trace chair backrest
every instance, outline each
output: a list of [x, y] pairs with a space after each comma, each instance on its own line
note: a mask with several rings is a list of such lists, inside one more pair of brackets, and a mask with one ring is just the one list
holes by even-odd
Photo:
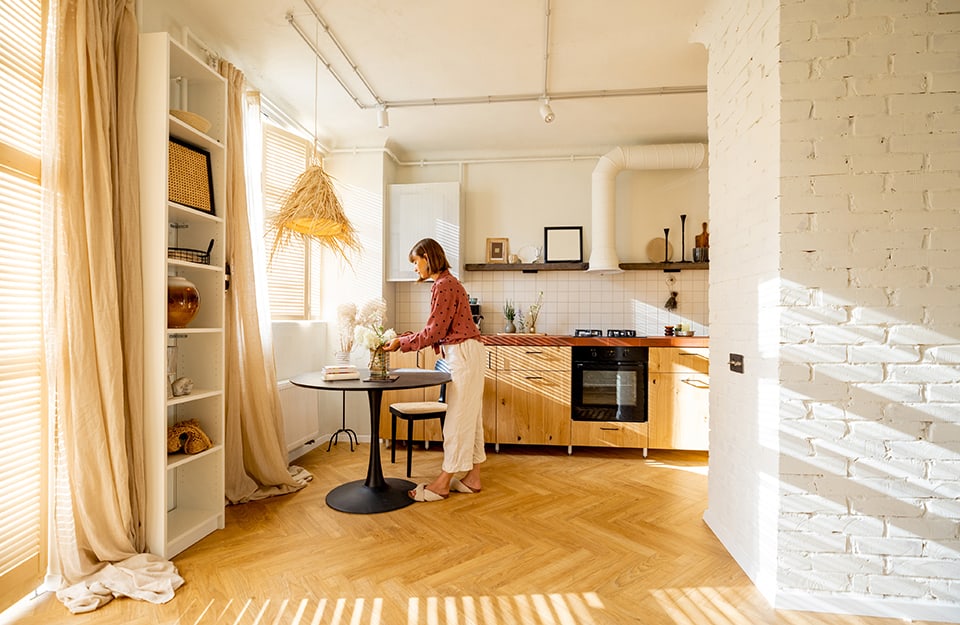
[[[442, 358], [436, 361], [434, 369], [441, 372], [452, 373], [448, 363]], [[439, 396], [438, 401], [445, 404], [446, 386], [446, 382], [441, 387]]]

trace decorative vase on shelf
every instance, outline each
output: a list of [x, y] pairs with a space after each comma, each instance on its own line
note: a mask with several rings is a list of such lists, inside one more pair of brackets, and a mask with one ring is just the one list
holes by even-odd
[[516, 328], [514, 323], [513, 320], [508, 319], [504, 328], [504, 332], [507, 333], [514, 333], [516, 332]]
[[371, 356], [369, 364], [370, 378], [374, 380], [381, 379], [389, 379], [389, 353], [380, 348], [371, 350]]
[[200, 301], [199, 293], [194, 284], [183, 276], [168, 276], [168, 301], [167, 324], [169, 328], [185, 328], [193, 319], [199, 311]]

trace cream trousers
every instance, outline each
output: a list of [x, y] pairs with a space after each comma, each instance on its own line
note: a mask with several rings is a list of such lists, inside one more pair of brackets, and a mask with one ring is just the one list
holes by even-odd
[[443, 447], [444, 455], [442, 470], [448, 474], [471, 470], [475, 465], [485, 461], [484, 438], [482, 419], [482, 405], [486, 352], [484, 344], [472, 339], [456, 345], [443, 345], [444, 359], [450, 367], [452, 380], [447, 384], [446, 395], [447, 410], [443, 430]]

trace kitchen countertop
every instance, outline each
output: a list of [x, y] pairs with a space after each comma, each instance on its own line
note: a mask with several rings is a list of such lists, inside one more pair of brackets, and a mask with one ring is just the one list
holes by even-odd
[[497, 334], [495, 335], [481, 335], [480, 340], [483, 344], [490, 346], [628, 346], [655, 347], [709, 347], [709, 336], [675, 337], [658, 336], [627, 338], [599, 337], [576, 337], [568, 335], [530, 334]]

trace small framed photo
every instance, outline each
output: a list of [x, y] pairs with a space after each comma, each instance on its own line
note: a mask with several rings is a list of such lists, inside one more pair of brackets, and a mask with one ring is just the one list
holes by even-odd
[[508, 263], [508, 238], [486, 238], [486, 263]]
[[582, 226], [565, 226], [563, 227], [545, 227], [544, 254], [545, 262], [568, 262], [579, 263], [583, 262], [582, 243]]

